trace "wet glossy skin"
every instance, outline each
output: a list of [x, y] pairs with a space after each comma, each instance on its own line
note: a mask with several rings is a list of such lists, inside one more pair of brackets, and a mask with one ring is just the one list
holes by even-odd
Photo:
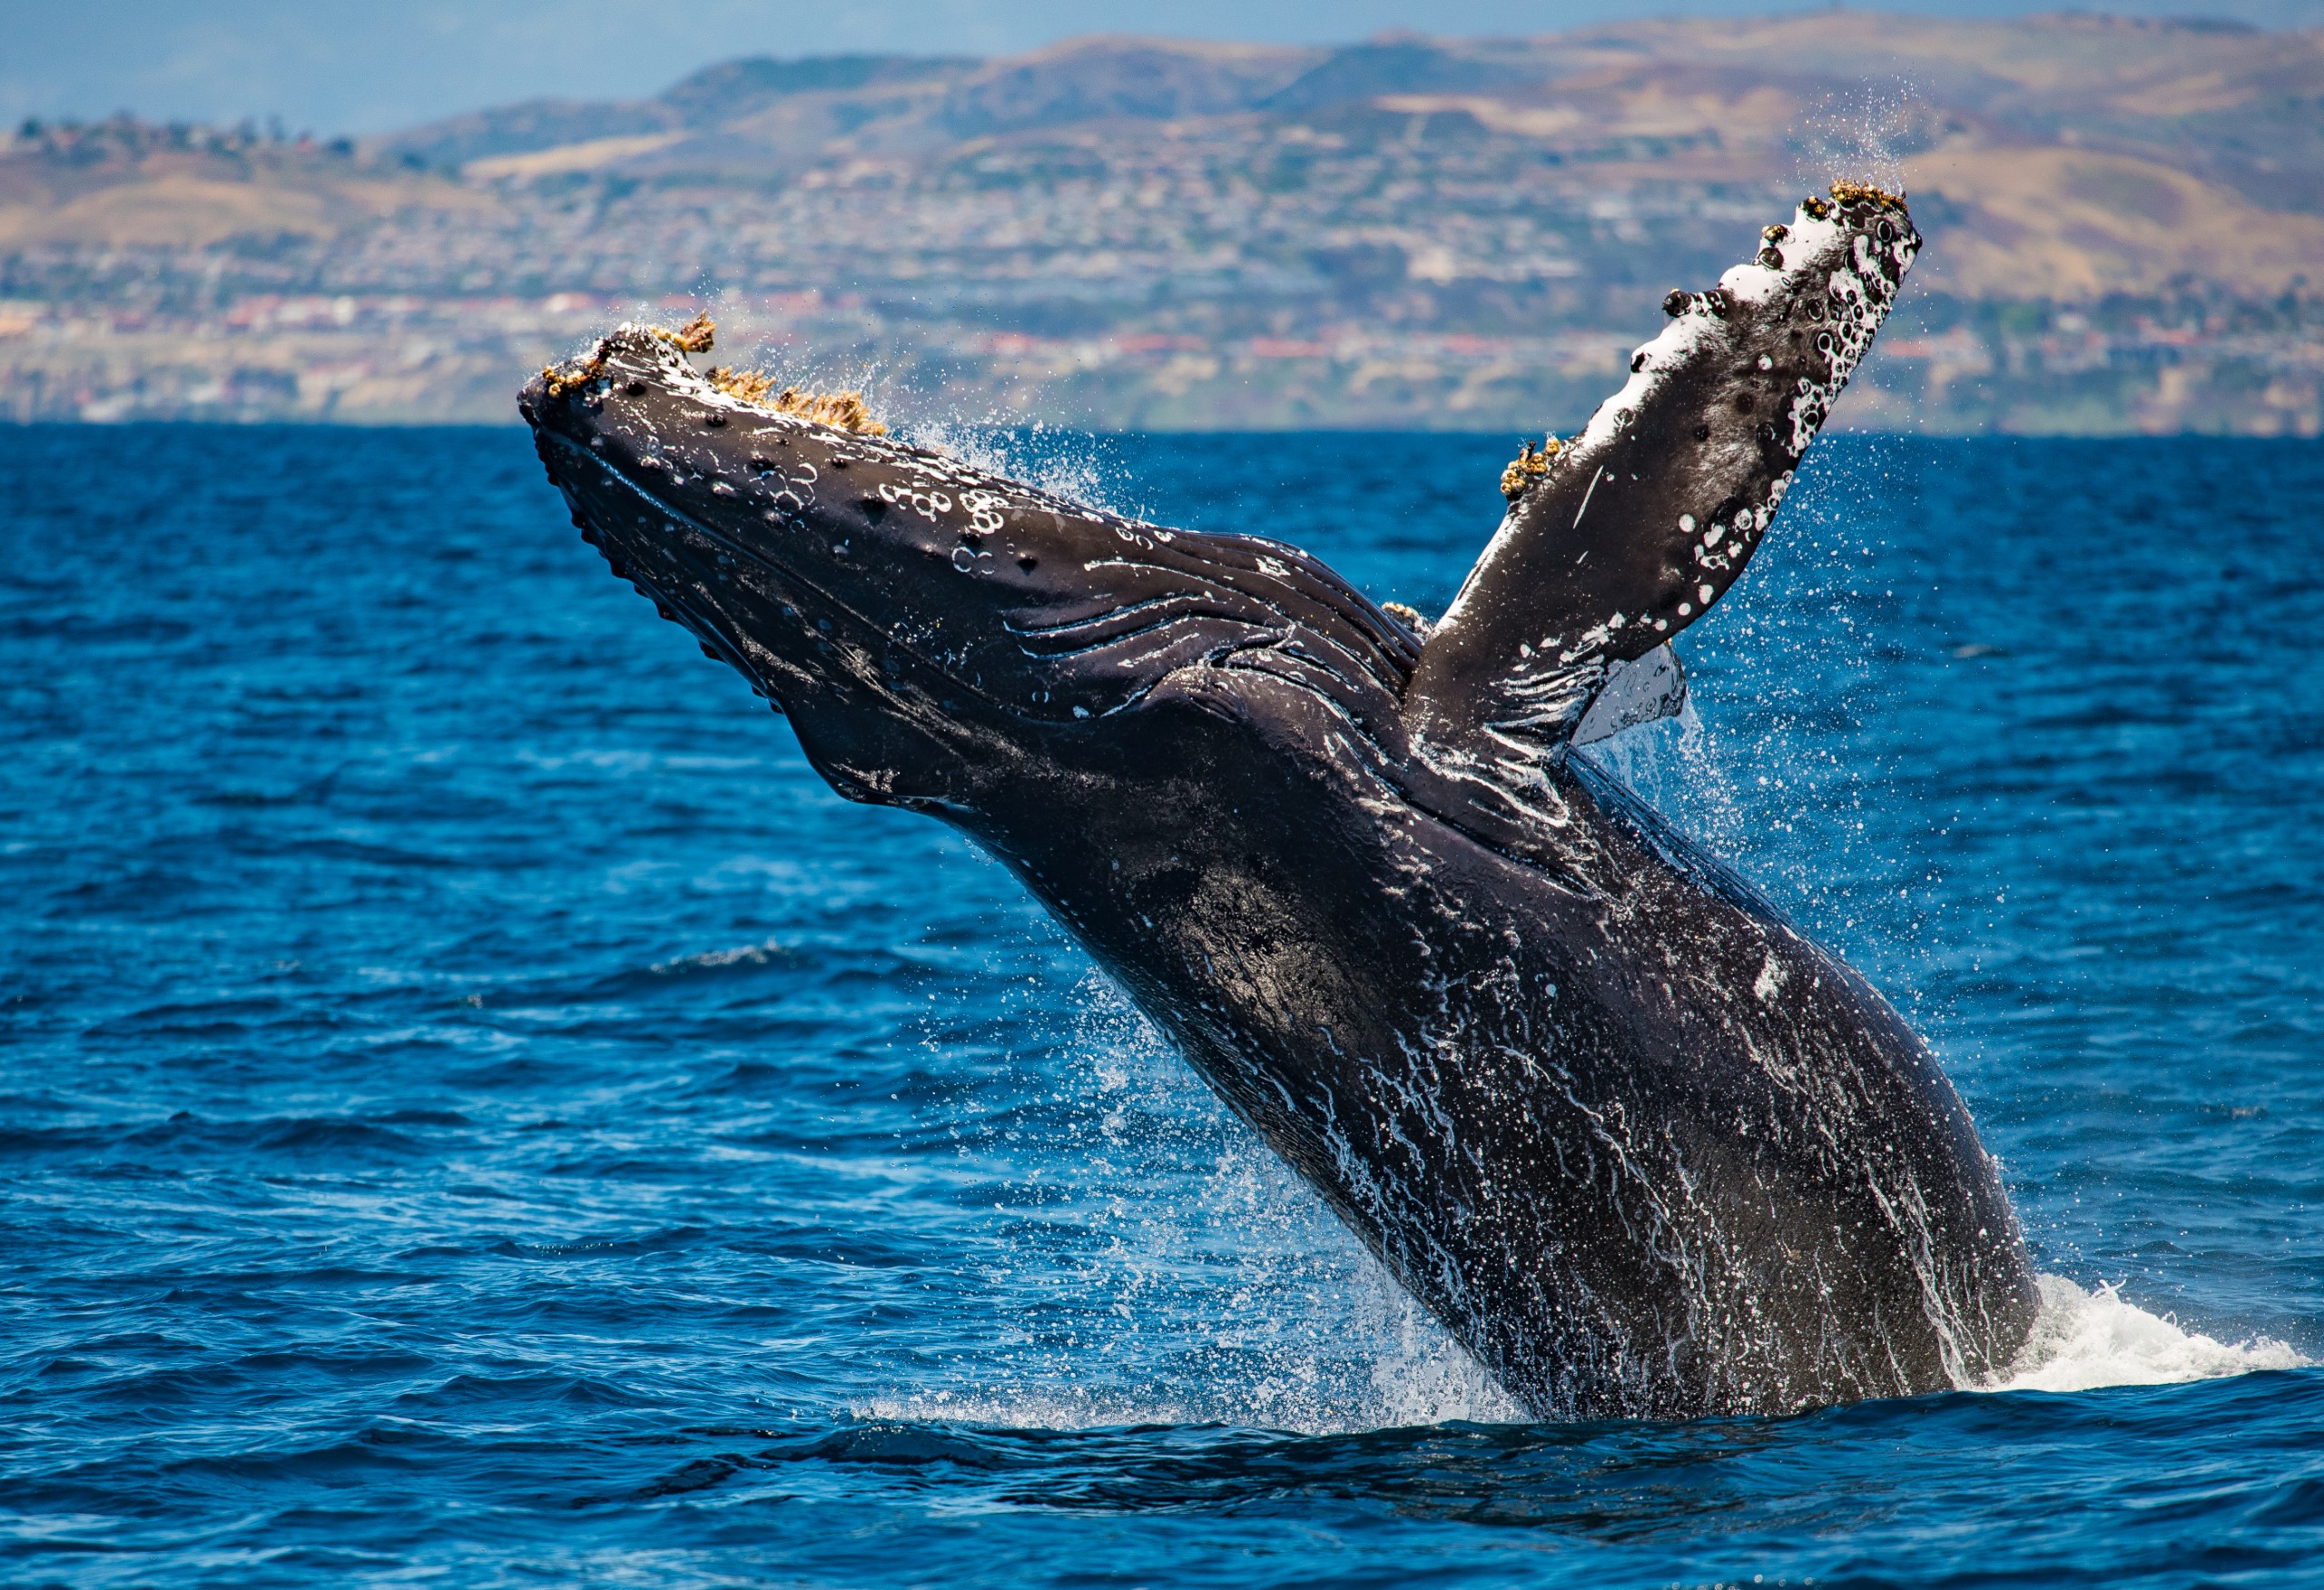
[[[645, 331], [617, 332], [587, 367], [524, 397], [549, 475], [613, 565], [790, 716], [816, 768], [849, 797], [922, 809], [957, 825], [1009, 866], [1178, 1042], [1189, 1060], [1507, 1386], [1544, 1417], [1583, 1417], [1768, 1411], [1946, 1387], [1999, 1368], [2025, 1338], [2036, 1296], [2000, 1180], [1949, 1083], [1887, 1003], [1563, 746], [1609, 660], [1640, 655], [1732, 584], [1805, 444], [1788, 365], [1814, 356], [1801, 304], [1831, 281], [1886, 303], [1911, 251], [1879, 282], [1875, 228], [1909, 234], [1901, 208], [1842, 212], [1820, 256], [1768, 270], [1641, 352], [1673, 374], [1625, 390], [1629, 418], [1593, 427], [1517, 504], [1461, 600], [1425, 642], [1310, 558], [1262, 538], [1187, 535], [1091, 512], [902, 443], [811, 424], [730, 399]], [[1816, 420], [1876, 319], [1812, 395]], [[1640, 526], [1657, 514], [1680, 537], [1660, 552]]]

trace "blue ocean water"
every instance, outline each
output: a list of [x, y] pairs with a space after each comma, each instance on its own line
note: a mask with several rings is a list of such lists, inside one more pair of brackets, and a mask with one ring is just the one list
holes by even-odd
[[[1931, 1036], [2005, 1167], [2053, 1300], [2014, 1388], [1696, 1426], [1527, 1424], [1187, 1071], [1000, 870], [933, 822], [839, 802], [738, 678], [704, 661], [576, 540], [519, 431], [133, 429], [10, 431], [0, 470], [0, 1583], [125, 1585], [2289, 1584], [2324, 1571], [2324, 805], [2315, 571], [2324, 450], [2313, 443], [1827, 440], [1738, 595], [1685, 638], [1699, 716], [1606, 746], [1608, 762], [1866, 970]], [[1447, 598], [1497, 517], [1501, 439], [1334, 436], [994, 441], [1020, 466], [1172, 523], [1277, 533], [1423, 609]]]

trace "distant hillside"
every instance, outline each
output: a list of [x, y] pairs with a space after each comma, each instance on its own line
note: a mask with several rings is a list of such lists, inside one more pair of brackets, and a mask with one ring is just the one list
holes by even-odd
[[[2229, 190], [2260, 210], [2324, 214], [2324, 30], [2288, 35], [2223, 23], [2150, 21], [2067, 14], [1989, 23], [1945, 22], [1837, 10], [1762, 21], [1644, 21], [1528, 40], [1385, 39], [1330, 51], [1120, 38], [1078, 39], [1026, 57], [992, 62], [882, 56], [728, 63], [694, 74], [654, 101], [510, 106], [379, 141], [377, 150], [443, 166], [652, 133], [676, 134], [650, 151], [608, 154], [594, 169], [638, 176], [741, 173], [763, 181], [850, 155], [939, 150], [959, 142], [1075, 124], [1235, 116], [1287, 119], [1392, 100], [1473, 119], [1480, 127], [1576, 154], [1627, 135], [1721, 152], [1728, 169], [1788, 180], [1802, 153], [1869, 134], [1935, 171], [1938, 151], [2054, 145], [2161, 165]], [[1885, 129], [1836, 124], [1851, 108], [1894, 121]]]
[[968, 74], [980, 64], [973, 59], [860, 54], [785, 61], [758, 57], [719, 64], [695, 73], [655, 99], [620, 102], [537, 100], [472, 113], [373, 142], [372, 150], [416, 168], [458, 170], [470, 162], [624, 138], [714, 132], [784, 102], [822, 96], [860, 104], [867, 89], [876, 94], [902, 84], [940, 82]]
[[1799, 193], [1842, 174], [1905, 186], [1930, 242], [1912, 298], [1842, 419], [1954, 429], [2316, 430], [2324, 370], [2324, 35], [2070, 15], [1966, 24], [1837, 10], [1764, 20], [1653, 20], [1528, 39], [1384, 38], [1329, 50], [1107, 36], [998, 60], [872, 55], [722, 63], [646, 101], [531, 103], [480, 112], [358, 145], [314, 146], [130, 123], [21, 132], [0, 153], [0, 342], [19, 412], [505, 416], [513, 372], [637, 305], [724, 294], [725, 323], [789, 366], [874, 380], [892, 405], [1105, 425], [1428, 424], [1537, 428], [1586, 412], [1672, 285], [1708, 281]]
[[271, 141], [247, 130], [161, 127], [117, 118], [91, 127], [50, 129], [30, 123], [0, 149], [0, 250], [88, 250], [171, 248], [247, 252], [253, 244], [295, 237], [321, 242], [407, 220], [415, 210], [475, 214], [501, 209], [494, 196], [442, 176], [433, 177], [359, 159], [353, 143]]

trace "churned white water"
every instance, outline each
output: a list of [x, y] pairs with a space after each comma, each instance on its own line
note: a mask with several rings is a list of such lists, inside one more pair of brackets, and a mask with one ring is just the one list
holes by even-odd
[[2043, 1303], [2026, 1347], [2004, 1375], [1973, 1390], [2073, 1392], [2122, 1386], [2171, 1384], [2265, 1370], [2303, 1368], [2310, 1362], [2284, 1342], [2260, 1337], [2227, 1344], [2142, 1309], [2122, 1298], [2118, 1289], [2102, 1282], [2091, 1290], [2061, 1275], [2039, 1276]]

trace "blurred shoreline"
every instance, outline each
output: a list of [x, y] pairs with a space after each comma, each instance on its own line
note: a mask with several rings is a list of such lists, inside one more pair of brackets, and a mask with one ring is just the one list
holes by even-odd
[[717, 315], [721, 359], [825, 385], [861, 386], [898, 417], [1128, 430], [1532, 430], [1576, 425], [1616, 383], [1669, 287], [1707, 285], [1801, 193], [1841, 174], [1906, 188], [1930, 243], [1903, 305], [1835, 420], [1841, 429], [1948, 433], [2319, 435], [2324, 405], [2324, 35], [2072, 15], [1972, 23], [1838, 12], [1750, 21], [1649, 22], [1517, 41], [1384, 37], [1338, 50], [1092, 38], [1005, 60], [876, 56], [723, 63], [649, 100], [509, 105], [366, 143], [138, 122], [24, 126], [0, 143], [0, 420], [511, 423], [520, 380], [622, 319]]

